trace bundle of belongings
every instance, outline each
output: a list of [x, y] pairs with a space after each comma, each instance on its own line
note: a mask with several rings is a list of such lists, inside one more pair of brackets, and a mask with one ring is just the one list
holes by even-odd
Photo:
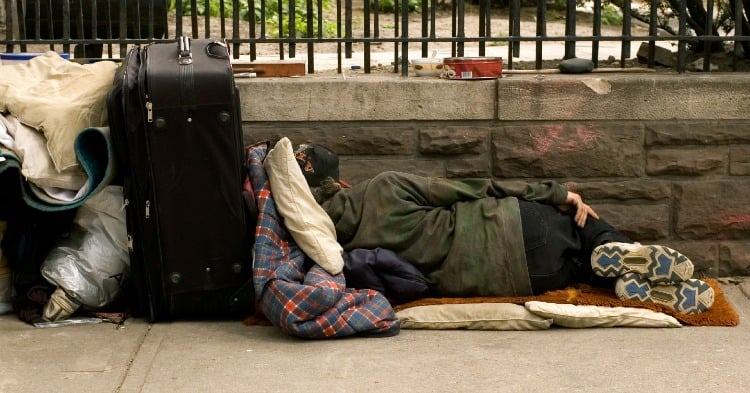
[[[293, 146], [287, 137], [273, 143], [261, 142], [245, 147], [244, 184], [239, 184], [253, 228], [246, 241], [252, 246], [252, 304], [246, 304], [246, 324], [271, 324], [289, 335], [307, 338], [358, 336], [393, 336], [403, 328], [432, 329], [484, 329], [501, 330], [546, 329], [553, 325], [572, 327], [612, 326], [675, 327], [686, 325], [735, 326], [739, 319], [713, 280], [699, 290], [713, 301], [696, 304], [692, 314], [654, 303], [620, 299], [612, 292], [581, 285], [532, 296], [525, 271], [510, 263], [511, 269], [479, 270], [486, 257], [469, 259], [455, 253], [485, 252], [453, 239], [456, 246], [450, 258], [419, 265], [394, 244], [409, 243], [416, 230], [403, 225], [388, 233], [365, 233], [368, 241], [354, 237], [358, 206], [348, 206], [341, 214], [355, 223], [341, 230], [322, 203], [340, 188], [350, 186], [339, 178], [338, 155], [318, 143]], [[64, 60], [51, 52], [22, 64], [4, 67], [0, 77], [0, 299], [0, 312], [15, 311], [23, 321], [39, 326], [65, 320], [83, 312], [127, 311], [138, 288], [132, 247], [129, 239], [124, 192], [116, 168], [106, 109], [107, 94], [112, 86], [117, 64], [108, 61], [82, 65]], [[409, 250], [422, 255], [438, 255], [451, 245], [447, 240], [422, 233]], [[479, 202], [460, 206], [466, 214], [483, 214]], [[173, 285], [185, 278], [177, 272], [164, 272]], [[542, 193], [552, 201], [565, 197], [558, 192]], [[397, 181], [395, 177], [385, 174], [380, 181]], [[497, 221], [494, 226], [521, 224]], [[508, 255], [509, 260], [516, 261], [520, 255]]]
[[6, 292], [3, 305], [11, 303], [21, 319], [30, 323], [40, 323], [67, 318], [79, 308], [98, 309], [114, 302], [120, 295], [129, 270], [124, 234], [125, 223], [121, 187], [110, 184], [116, 174], [107, 121], [106, 95], [112, 84], [116, 63], [106, 61], [83, 65], [65, 60], [53, 52], [48, 52], [22, 64], [4, 65], [0, 74], [0, 218], [2, 233], [2, 262], [12, 273], [12, 297]]

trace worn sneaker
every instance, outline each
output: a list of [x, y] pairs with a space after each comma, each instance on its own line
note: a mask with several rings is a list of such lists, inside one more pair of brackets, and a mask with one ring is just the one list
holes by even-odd
[[627, 273], [617, 280], [615, 286], [615, 293], [621, 300], [636, 300], [664, 305], [672, 308], [679, 313], [690, 314], [699, 313], [708, 310], [714, 303], [714, 289], [703, 280], [691, 279], [673, 285], [654, 285], [648, 280], [636, 273]]
[[601, 245], [595, 248], [591, 257], [592, 270], [596, 274], [603, 277], [618, 277], [630, 272], [637, 272], [653, 283], [660, 284], [672, 284], [686, 281], [692, 277], [694, 270], [693, 263], [684, 255], [668, 247], [657, 245], [643, 245], [636, 243], [627, 243], [614, 242]]

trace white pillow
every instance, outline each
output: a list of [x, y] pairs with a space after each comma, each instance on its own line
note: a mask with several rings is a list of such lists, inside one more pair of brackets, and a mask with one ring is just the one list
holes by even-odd
[[284, 137], [268, 152], [264, 162], [264, 166], [269, 178], [272, 195], [278, 211], [284, 220], [284, 225], [303, 252], [329, 273], [333, 275], [340, 273], [343, 269], [344, 263], [342, 246], [337, 242], [334, 224], [328, 215], [315, 200], [299, 166], [294, 156], [293, 148], [289, 139]]
[[401, 328], [408, 329], [431, 329], [435, 330], [454, 329], [485, 330], [541, 330], [548, 329], [552, 323], [552, 319], [546, 319], [527, 311], [524, 306], [510, 303], [463, 303], [461, 304], [445, 304], [418, 306], [407, 308], [396, 313], [396, 317], [400, 320]]
[[572, 328], [605, 327], [681, 327], [680, 322], [666, 314], [643, 308], [623, 307], [613, 307], [586, 305], [559, 304], [537, 301], [530, 301], [525, 303], [525, 307], [531, 312], [545, 318], [551, 318], [556, 325]]

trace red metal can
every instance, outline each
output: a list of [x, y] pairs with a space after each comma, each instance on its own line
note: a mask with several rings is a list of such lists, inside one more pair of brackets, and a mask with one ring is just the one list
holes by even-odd
[[481, 79], [492, 79], [501, 77], [502, 73], [502, 65], [503, 61], [502, 57], [450, 57], [444, 59], [443, 63], [445, 68], [444, 73], [447, 79], [464, 79], [468, 80]]

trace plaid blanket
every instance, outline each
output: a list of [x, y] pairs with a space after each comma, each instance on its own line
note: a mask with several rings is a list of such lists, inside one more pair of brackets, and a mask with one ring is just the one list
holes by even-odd
[[267, 143], [248, 146], [246, 153], [246, 167], [259, 214], [256, 226], [253, 277], [258, 309], [276, 326], [287, 334], [307, 338], [330, 338], [356, 335], [377, 336], [391, 336], [399, 333], [400, 325], [390, 304], [381, 293], [370, 289], [359, 290], [347, 288], [343, 273], [333, 276], [313, 262], [301, 251], [285, 228], [276, 210], [267, 175], [263, 167], [263, 161], [267, 152]]

